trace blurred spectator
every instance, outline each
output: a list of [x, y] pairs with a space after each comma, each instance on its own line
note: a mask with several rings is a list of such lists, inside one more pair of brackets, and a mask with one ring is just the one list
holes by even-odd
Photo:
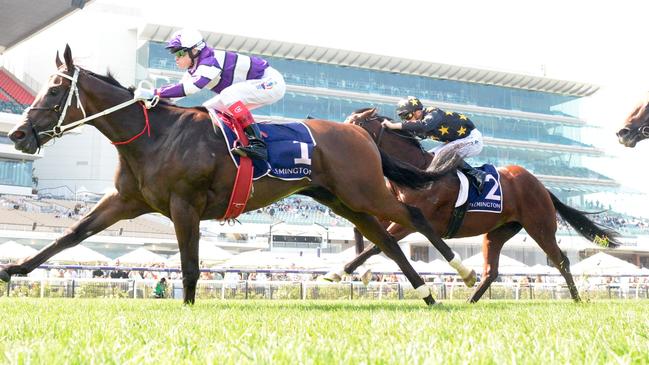
[[165, 298], [166, 294], [167, 283], [165, 278], [164, 277], [160, 279], [160, 280], [156, 285], [154, 292], [154, 297], [157, 298]]
[[92, 271], [92, 277], [95, 278], [103, 278], [104, 276], [104, 272], [100, 269], [98, 268]]
[[126, 273], [122, 270], [118, 268], [118, 269], [111, 272], [110, 274], [110, 278], [115, 279], [128, 278], [128, 274]]

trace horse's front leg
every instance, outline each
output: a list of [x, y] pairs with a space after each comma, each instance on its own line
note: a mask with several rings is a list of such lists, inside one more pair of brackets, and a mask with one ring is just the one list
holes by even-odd
[[[358, 250], [364, 246], [364, 237], [357, 228], [354, 228], [356, 249], [358, 255], [351, 261], [347, 263], [341, 268], [329, 271], [323, 278], [323, 279], [328, 281], [337, 282], [341, 280], [344, 274], [350, 274], [359, 269], [360, 279], [367, 286], [372, 276], [372, 269], [366, 266], [361, 267], [369, 258], [380, 253], [382, 250], [372, 243], [365, 249], [359, 253]], [[412, 232], [406, 228], [399, 225], [391, 225], [391, 222], [387, 221], [382, 221], [381, 224], [385, 227], [391, 227], [393, 230], [388, 232], [394, 237], [397, 242]]]
[[[367, 249], [364, 249], [364, 237], [358, 228], [354, 227], [355, 247], [357, 256], [352, 261], [341, 266], [338, 266], [325, 274], [321, 279], [332, 282], [337, 282], [341, 281], [344, 274], [351, 274], [358, 268], [368, 259], [372, 256], [381, 252], [379, 248], [372, 243], [370, 245]], [[360, 271], [361, 279], [366, 286], [369, 282], [372, 274], [370, 268], [366, 268]]]
[[359, 232], [358, 228], [354, 227], [353, 231], [354, 233], [355, 246], [356, 254], [359, 255], [363, 252], [365, 248], [364, 245], [364, 237], [360, 231]]
[[53, 256], [65, 249], [76, 245], [85, 239], [111, 226], [119, 220], [133, 218], [150, 211], [149, 207], [138, 201], [133, 199], [126, 199], [116, 191], [111, 193], [106, 194], [93, 210], [86, 215], [66, 231], [63, 236], [59, 238], [32, 256], [19, 263], [6, 266], [0, 270], [0, 279], [4, 281], [9, 281], [11, 275], [19, 274], [24, 275], [32, 271]]
[[176, 234], [181, 258], [181, 268], [183, 275], [184, 304], [194, 304], [197, 282], [200, 274], [199, 261], [200, 216], [198, 212], [197, 204], [191, 203], [189, 199], [176, 194], [172, 196], [170, 204], [171, 218], [174, 224]]

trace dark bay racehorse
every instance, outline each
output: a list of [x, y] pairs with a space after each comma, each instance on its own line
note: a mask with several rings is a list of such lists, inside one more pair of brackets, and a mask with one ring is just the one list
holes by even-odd
[[[9, 133], [17, 149], [32, 154], [48, 141], [87, 120], [86, 115], [100, 116], [89, 122], [117, 146], [119, 158], [114, 191], [105, 195], [94, 209], [43, 250], [19, 263], [0, 268], [0, 279], [8, 281], [11, 275], [28, 273], [62, 250], [76, 245], [88, 237], [98, 233], [122, 219], [130, 219], [149, 212], [159, 212], [173, 220], [180, 251], [185, 303], [193, 303], [199, 272], [199, 221], [222, 217], [227, 207], [236, 172], [221, 133], [215, 133], [205, 108], [183, 108], [162, 102], [147, 113], [139, 102], [107, 114], [116, 105], [128, 104], [133, 98], [132, 90], [121, 86], [111, 75], [103, 76], [74, 66], [70, 48], [66, 46], [63, 63], [56, 55], [57, 72], [52, 76], [31, 107], [24, 113], [25, 119]], [[294, 193], [310, 196], [355, 224], [360, 231], [396, 262], [422, 298], [429, 304], [435, 303], [421, 277], [416, 273], [395, 241], [380, 224], [376, 217], [397, 222], [426, 236], [449, 261], [454, 253], [437, 235], [418, 209], [399, 202], [385, 187], [383, 175], [414, 188], [438, 179], [439, 175], [424, 172], [390, 158], [379, 150], [367, 133], [361, 127], [319, 120], [308, 120], [307, 124], [317, 142], [313, 152], [311, 180], [287, 181], [266, 177], [254, 182], [254, 192], [245, 210], [255, 210]]]
[[617, 133], [619, 143], [624, 145], [624, 146], [633, 148], [640, 141], [649, 138], [649, 99], [640, 103], [626, 119], [622, 128]]
[[[454, 237], [466, 237], [479, 235], [484, 233], [482, 249], [484, 257], [484, 269], [482, 279], [469, 301], [476, 303], [498, 275], [499, 256], [504, 243], [524, 228], [557, 267], [566, 281], [573, 299], [579, 301], [580, 297], [570, 272], [569, 260], [561, 251], [557, 244], [555, 236], [557, 228], [556, 212], [584, 237], [589, 240], [608, 247], [617, 247], [617, 233], [599, 226], [593, 222], [582, 212], [563, 204], [559, 199], [546, 189], [540, 181], [527, 170], [519, 166], [506, 166], [499, 169], [503, 200], [503, 213], [468, 212]], [[413, 190], [394, 182], [388, 182], [388, 186], [401, 201], [420, 208], [437, 233], [443, 235], [447, 230], [459, 191], [459, 178], [454, 174], [449, 174], [425, 189]], [[381, 122], [385, 117], [377, 116], [374, 109], [364, 109], [350, 116], [346, 122], [360, 125], [369, 133], [380, 148], [393, 157], [408, 162], [421, 169], [425, 169], [433, 163], [433, 155], [423, 150], [417, 138], [407, 132], [387, 129], [382, 127]], [[380, 253], [380, 247], [371, 246], [344, 267], [344, 272], [351, 273], [371, 256]], [[412, 233], [412, 229], [393, 223], [387, 230], [397, 241]], [[357, 252], [363, 249], [362, 235], [356, 234]]]

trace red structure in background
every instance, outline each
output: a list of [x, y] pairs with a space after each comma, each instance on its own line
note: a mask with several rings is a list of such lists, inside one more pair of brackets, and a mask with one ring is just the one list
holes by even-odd
[[31, 91], [5, 69], [0, 68], [0, 100], [5, 101], [11, 101], [23, 105], [31, 105], [34, 99], [34, 95]]

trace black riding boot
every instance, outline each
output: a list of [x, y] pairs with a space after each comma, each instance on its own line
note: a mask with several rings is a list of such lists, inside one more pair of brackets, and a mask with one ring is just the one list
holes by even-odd
[[249, 146], [243, 146], [233, 149], [232, 152], [240, 156], [263, 160], [267, 161], [268, 159], [266, 143], [263, 141], [261, 133], [258, 127], [254, 122], [247, 127], [243, 130], [248, 138]]
[[479, 194], [483, 194], [482, 193], [486, 177], [486, 173], [473, 167], [464, 161], [460, 168], [461, 171], [469, 176], [472, 183], [477, 189]]

